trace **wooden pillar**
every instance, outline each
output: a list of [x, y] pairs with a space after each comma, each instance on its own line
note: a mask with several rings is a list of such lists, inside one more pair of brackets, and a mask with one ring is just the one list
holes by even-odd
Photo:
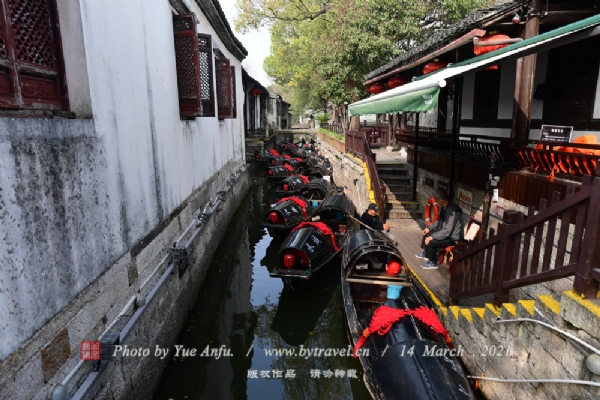
[[388, 114], [388, 126], [386, 138], [385, 142], [385, 146], [390, 146], [392, 141], [393, 127], [393, 114]]
[[458, 143], [460, 131], [461, 112], [462, 104], [462, 97], [463, 77], [455, 78], [454, 85], [453, 112], [452, 129], [451, 158], [448, 193], [450, 199], [453, 199], [454, 194], [455, 174], [456, 147]]
[[417, 185], [418, 171], [417, 173], [418, 167], [418, 151], [419, 129], [419, 114], [418, 111], [415, 115], [415, 138], [414, 155], [413, 178], [413, 201], [416, 201], [417, 197]]
[[447, 86], [440, 88], [440, 92], [438, 97], [438, 101], [437, 128], [438, 133], [446, 133], [447, 113], [447, 107], [448, 87]]
[[516, 64], [515, 84], [513, 102], [513, 107], [511, 133], [511, 138], [517, 138], [518, 126], [520, 110], [520, 102], [521, 84], [523, 67], [523, 63], [524, 59], [522, 57], [517, 59]]
[[[528, 139], [530, 126], [532, 98], [533, 98], [535, 73], [536, 69], [537, 54], [533, 54], [523, 58], [523, 63], [519, 99], [519, 109], [517, 117], [516, 139]], [[529, 17], [525, 26], [524, 38], [527, 39], [538, 35], [540, 23], [539, 13], [541, 9], [541, 0], [535, 0], [532, 2], [535, 10], [531, 10], [534, 16]]]

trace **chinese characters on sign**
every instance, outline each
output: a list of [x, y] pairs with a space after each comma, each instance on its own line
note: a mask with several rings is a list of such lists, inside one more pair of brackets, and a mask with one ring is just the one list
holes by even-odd
[[458, 190], [458, 200], [457, 205], [463, 210], [465, 214], [470, 215], [471, 213], [471, 207], [473, 199], [472, 194], [472, 193], [461, 188], [461, 189]]
[[[250, 369], [247, 374], [247, 378], [252, 379], [264, 378], [267, 379], [292, 379], [296, 377], [296, 373], [294, 369], [289, 369], [285, 371], [279, 370], [262, 370]], [[310, 377], [314, 379], [327, 378], [342, 378], [346, 377], [351, 378], [358, 378], [356, 369], [340, 370], [341, 369], [330, 370], [310, 369]]]

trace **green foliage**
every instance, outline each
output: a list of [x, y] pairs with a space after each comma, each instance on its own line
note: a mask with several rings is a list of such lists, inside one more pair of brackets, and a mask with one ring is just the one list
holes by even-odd
[[473, 10], [492, 4], [492, 0], [256, 0], [236, 0], [240, 12], [235, 24], [238, 30], [245, 31], [264, 26], [271, 27], [271, 53], [264, 63], [265, 70], [287, 93], [292, 105], [292, 111], [295, 116], [303, 113], [306, 108], [321, 109], [327, 99], [336, 104], [356, 101], [366, 95], [362, 84], [364, 76], [427, 38], [428, 34], [460, 19]]
[[343, 142], [345, 141], [345, 138], [343, 134], [338, 134], [323, 128], [320, 128], [320, 132], [327, 135], [331, 137], [339, 140]]
[[329, 113], [326, 113], [316, 116], [316, 120], [319, 121], [319, 124], [322, 125], [326, 124], [331, 119], [331, 115]]

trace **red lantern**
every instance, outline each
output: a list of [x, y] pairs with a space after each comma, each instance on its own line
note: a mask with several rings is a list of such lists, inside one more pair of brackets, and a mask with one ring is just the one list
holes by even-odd
[[394, 76], [388, 81], [388, 85], [391, 89], [394, 88], [401, 86], [409, 82], [404, 78], [396, 76]]
[[387, 90], [384, 85], [378, 82], [379, 83], [376, 83], [370, 87], [370, 93], [375, 94], [375, 95], [378, 94], [385, 92]]
[[261, 89], [257, 88], [253, 88], [251, 91], [252, 94], [257, 97], [258, 95], [259, 97], [262, 92]]
[[[474, 54], [477, 56], [485, 54], [507, 46], [513, 41], [509, 36], [501, 34], [492, 34], [479, 38], [479, 46], [475, 45], [474, 48]], [[498, 44], [484, 45], [480, 45], [491, 41], [492, 41]], [[506, 41], [505, 45], [501, 43], [499, 44], [496, 42], [502, 42]]]
[[439, 61], [437, 59], [433, 61], [426, 64], [425, 65], [423, 69], [423, 73], [426, 74], [448, 67], [446, 62]]
[[371, 93], [370, 88], [371, 87], [366, 87], [365, 90], [366, 93]]

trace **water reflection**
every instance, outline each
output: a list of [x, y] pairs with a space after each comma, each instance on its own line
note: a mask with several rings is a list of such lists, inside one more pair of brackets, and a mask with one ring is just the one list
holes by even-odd
[[[210, 267], [202, 287], [177, 340], [177, 344], [189, 349], [195, 348], [200, 355], [208, 347], [214, 349], [223, 346], [230, 351], [232, 357], [173, 357], [165, 370], [154, 398], [158, 400], [175, 399], [369, 399], [369, 395], [361, 381], [362, 375], [360, 364], [350, 357], [324, 356], [298, 357], [298, 350], [321, 348], [342, 349], [348, 347], [339, 284], [339, 264], [332, 265], [301, 291], [292, 292], [284, 290], [281, 280], [269, 277], [269, 270], [274, 264], [281, 243], [273, 243], [271, 237], [258, 226], [270, 206], [269, 200], [275, 198], [274, 189], [260, 183], [254, 185], [236, 213]], [[338, 371], [338, 376], [311, 378], [311, 371]], [[297, 356], [268, 354], [271, 349], [295, 351]], [[358, 378], [340, 377], [341, 371], [356, 370]]]

